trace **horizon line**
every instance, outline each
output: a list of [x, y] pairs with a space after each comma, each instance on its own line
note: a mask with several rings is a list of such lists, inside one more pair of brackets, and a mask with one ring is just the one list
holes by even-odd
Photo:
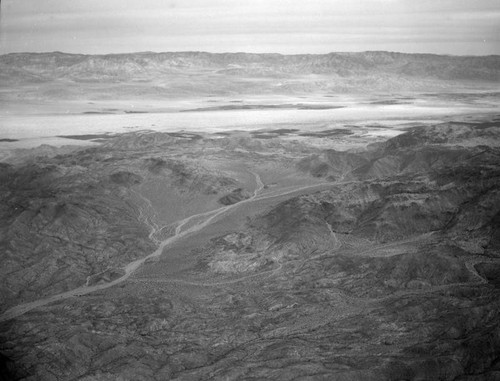
[[73, 53], [56, 50], [54, 51], [25, 51], [1, 53], [0, 56], [5, 56], [13, 54], [60, 54], [86, 56], [114, 56], [121, 55], [144, 54], [186, 53], [200, 53], [218, 55], [238, 54], [257, 55], [261, 55], [298, 56], [325, 56], [333, 54], [352, 54], [375, 53], [385, 53], [407, 55], [420, 55], [435, 56], [458, 57], [500, 57], [500, 54], [470, 55], [471, 54], [463, 55], [455, 54], [435, 53], [417, 52], [413, 53], [385, 50], [374, 50], [352, 51], [332, 51], [325, 53], [296, 53], [290, 54], [275, 52], [248, 52], [242, 51], [228, 52], [213, 52], [201, 50], [190, 50], [168, 51], [135, 51], [107, 53]]

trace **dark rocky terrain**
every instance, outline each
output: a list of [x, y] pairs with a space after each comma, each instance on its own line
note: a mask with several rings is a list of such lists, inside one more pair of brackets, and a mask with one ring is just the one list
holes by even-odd
[[[1, 279], [2, 311], [0, 327], [1, 378], [27, 380], [259, 380], [496, 380], [500, 378], [500, 127], [498, 115], [479, 120], [453, 121], [408, 129], [406, 133], [357, 151], [322, 150], [310, 144], [300, 131], [282, 131], [264, 139], [253, 133], [198, 134], [142, 132], [100, 137], [101, 145], [58, 152], [32, 151], [1, 165]], [[149, 254], [166, 241], [161, 257], [152, 257], [130, 274], [126, 265]], [[32, 301], [41, 303], [12, 317], [7, 308]], [[49, 297], [95, 285], [101, 287], [44, 302]], [[372, 60], [387, 64], [390, 57], [373, 55]], [[299, 140], [281, 138], [289, 132], [297, 133]]]
[[[161, 150], [166, 147], [176, 146], [181, 151], [187, 139], [179, 139], [166, 134], [147, 133], [138, 135], [115, 137], [101, 147], [76, 150], [68, 154], [52, 154], [45, 150], [34, 149], [35, 158], [28, 156], [19, 164], [14, 165], [2, 163], [0, 168], [1, 210], [2, 215], [1, 230], [2, 263], [1, 274], [1, 309], [5, 310], [14, 303], [31, 300], [69, 290], [86, 283], [91, 277], [145, 256], [154, 250], [156, 240], [149, 236], [150, 228], [145, 221], [145, 207], [142, 200], [137, 197], [135, 190], [159, 177], [163, 178], [165, 187], [178, 193], [179, 200], [201, 194], [213, 197], [224, 191], [219, 197], [231, 199], [231, 195], [241, 195], [241, 190], [233, 179], [221, 177], [196, 165], [190, 165], [188, 159], [178, 160], [169, 157], [163, 160]], [[144, 152], [153, 146], [157, 154], [152, 151]]]

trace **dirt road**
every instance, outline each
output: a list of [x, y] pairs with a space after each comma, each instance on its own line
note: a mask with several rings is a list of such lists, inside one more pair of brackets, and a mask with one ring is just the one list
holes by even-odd
[[[145, 257], [132, 262], [124, 267], [125, 274], [122, 276], [108, 283], [89, 286], [87, 285], [52, 296], [31, 302], [21, 304], [13, 307], [0, 316], [0, 322], [12, 319], [32, 310], [54, 302], [78, 296], [84, 295], [112, 287], [125, 281], [140, 267], [148, 260], [161, 255], [166, 247], [176, 242], [189, 235], [197, 232], [207, 227], [217, 219], [233, 209], [256, 200], [262, 190], [264, 185], [259, 175], [254, 172], [250, 172], [255, 176], [256, 186], [253, 195], [249, 198], [238, 203], [222, 207], [212, 211], [196, 214], [179, 221], [175, 230], [175, 235], [168, 238], [160, 242], [158, 248], [152, 253]], [[140, 217], [151, 229], [150, 237], [153, 238], [160, 228], [153, 220], [144, 209], [140, 209]], [[183, 227], [192, 220], [203, 217], [208, 217], [201, 222], [183, 231]], [[141, 196], [147, 206], [151, 206], [149, 200], [145, 199]], [[291, 193], [286, 191], [284, 194]], [[273, 195], [272, 197], [277, 197], [277, 195]]]

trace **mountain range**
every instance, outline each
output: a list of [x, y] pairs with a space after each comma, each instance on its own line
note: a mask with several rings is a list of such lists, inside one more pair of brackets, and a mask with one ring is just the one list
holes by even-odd
[[355, 53], [333, 53], [318, 55], [305, 54], [301, 55], [238, 53], [176, 52], [155, 53], [149, 52], [122, 54], [98, 55], [69, 54], [60, 52], [44, 53], [13, 53], [0, 56], [0, 78], [4, 84], [25, 83], [40, 83], [58, 80], [67, 80], [79, 82], [124, 81], [154, 81], [166, 76], [184, 74], [193, 76], [192, 80], [199, 80], [200, 76], [206, 80], [213, 80], [222, 75], [226, 77], [282, 78], [282, 79], [316, 75], [320, 78], [327, 77], [341, 82], [354, 81], [354, 88], [370, 86], [387, 88], [387, 82], [394, 82], [395, 87], [410, 88], [415, 81], [424, 81], [423, 87], [439, 82], [449, 86], [457, 82], [472, 82], [487, 85], [500, 83], [500, 56], [454, 56], [423, 54], [412, 54], [378, 51]]

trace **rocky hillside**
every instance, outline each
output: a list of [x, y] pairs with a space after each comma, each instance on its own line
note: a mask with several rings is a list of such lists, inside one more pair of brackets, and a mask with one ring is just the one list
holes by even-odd
[[[151, 224], [168, 223], [178, 218], [176, 209], [169, 206], [169, 202], [184, 207], [195, 197], [210, 205], [210, 201], [217, 205], [219, 199], [232, 201], [234, 196], [245, 196], [246, 192], [236, 180], [210, 170], [187, 158], [180, 160], [170, 156], [176, 149], [185, 150], [184, 145], [197, 144], [189, 138], [179, 139], [168, 134], [140, 133], [109, 137], [106, 143], [98, 147], [72, 150], [44, 149], [22, 150], [12, 164], [0, 163], [0, 260], [2, 264], [0, 271], [0, 309], [5, 310], [14, 303], [24, 302], [55, 294], [84, 285], [100, 274], [119, 273], [123, 265], [153, 252], [157, 244], [156, 237], [150, 236]], [[140, 196], [141, 191], [145, 194], [158, 192], [155, 206], [146, 203]], [[155, 220], [144, 218], [155, 207]]]
[[[204, 380], [211, 379], [248, 380], [263, 379], [292, 380], [498, 380], [500, 375], [500, 149], [498, 144], [498, 118], [490, 117], [487, 122], [449, 123], [413, 129], [362, 152], [340, 152], [312, 147], [305, 151], [288, 142], [276, 147], [275, 137], [253, 147], [250, 137], [177, 136], [142, 132], [107, 138], [104, 146], [39, 159], [35, 162], [2, 166], [2, 236], [2, 294], [18, 289], [18, 297], [32, 298], [28, 291], [49, 294], [62, 283], [67, 288], [88, 274], [88, 284], [104, 283], [121, 274], [119, 265], [142, 254], [159, 237], [146, 235], [148, 226], [162, 226], [169, 217], [179, 220], [175, 207], [199, 203], [195, 220], [184, 220], [184, 226], [213, 221], [169, 246], [160, 259], [146, 263], [126, 281], [109, 288], [48, 304], [0, 323], [0, 376], [24, 380]], [[214, 218], [202, 208], [208, 203], [219, 210]]]
[[[254, 219], [246, 231], [213, 240], [207, 268], [215, 272], [240, 272], [240, 268], [265, 271], [278, 265], [288, 270], [275, 281], [281, 290], [271, 291], [270, 281], [266, 282], [267, 298], [276, 298], [270, 309], [282, 310], [281, 318], [290, 323], [300, 321], [306, 313], [298, 307], [310, 300], [310, 307], [335, 303], [326, 321], [344, 307], [340, 300], [356, 305], [361, 301], [368, 304], [349, 318], [304, 331], [282, 336], [274, 342], [273, 348], [298, 348], [322, 375], [307, 373], [305, 361], [299, 369], [315, 379], [375, 380], [424, 379], [460, 380], [495, 380], [500, 375], [498, 354], [500, 346], [498, 316], [499, 277], [500, 187], [499, 148], [487, 146], [451, 148], [447, 144], [459, 140], [453, 126], [445, 125], [413, 130], [389, 141], [363, 158], [370, 161], [347, 182], [328, 190], [289, 199]], [[320, 158], [338, 172], [348, 163], [355, 169], [362, 159], [353, 160], [353, 154], [328, 152], [300, 161], [300, 168]], [[500, 127], [470, 123], [466, 133], [475, 137], [489, 136]], [[255, 339], [250, 361], [266, 364], [264, 351]], [[372, 173], [373, 165], [388, 156], [400, 165], [388, 164], [389, 170]], [[287, 368], [289, 352], [273, 352], [273, 362]], [[250, 375], [235, 364], [245, 377]], [[249, 308], [249, 302], [239, 301]]]
[[473, 168], [477, 165], [487, 163], [489, 167], [494, 167], [498, 159], [498, 147], [500, 147], [500, 119], [494, 118], [489, 121], [467, 122], [448, 122], [430, 126], [423, 126], [411, 128], [405, 133], [392, 138], [381, 144], [373, 144], [366, 150], [362, 152], [340, 152], [333, 150], [325, 150], [320, 153], [306, 157], [297, 163], [298, 169], [309, 174], [314, 177], [323, 177], [331, 179], [356, 180], [392, 177], [397, 175], [416, 174], [428, 174], [444, 168], [455, 173], [465, 169], [460, 166]]

